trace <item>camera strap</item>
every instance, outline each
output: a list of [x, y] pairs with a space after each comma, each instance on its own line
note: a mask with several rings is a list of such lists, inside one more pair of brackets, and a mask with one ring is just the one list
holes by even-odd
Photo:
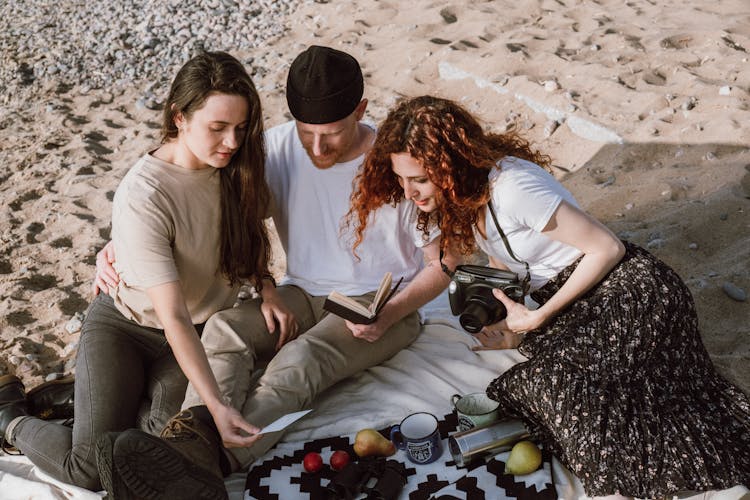
[[491, 199], [488, 203], [489, 210], [496, 228], [502, 240], [509, 255], [517, 262], [524, 265], [526, 270], [526, 275], [522, 282], [524, 295], [527, 294], [530, 287], [530, 275], [529, 264], [525, 261], [523, 261], [516, 257], [511, 248], [505, 234], [499, 225]]
[[444, 252], [442, 248], [440, 249], [439, 258], [439, 262], [442, 270], [449, 278], [453, 278], [455, 272], [451, 271], [445, 264], [443, 261]]
[[[498, 232], [503, 242], [508, 253], [515, 261], [524, 265], [526, 270], [526, 275], [522, 282], [523, 292], [524, 296], [527, 294], [530, 287], [530, 275], [529, 264], [525, 261], [523, 261], [516, 257], [511, 248], [504, 232], [501, 228], [497, 219], [495, 211], [491, 201], [491, 199], [488, 204], [493, 221]], [[439, 262], [442, 270], [450, 279], [456, 274], [448, 268], [443, 262], [444, 253], [441, 247], [439, 255]]]

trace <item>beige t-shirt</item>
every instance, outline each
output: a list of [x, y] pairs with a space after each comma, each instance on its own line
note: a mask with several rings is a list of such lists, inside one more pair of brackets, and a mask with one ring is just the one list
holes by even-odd
[[239, 286], [231, 287], [220, 271], [220, 172], [213, 168], [188, 170], [146, 154], [128, 172], [119, 185], [113, 200], [112, 235], [115, 251], [115, 267], [120, 277], [119, 285], [112, 293], [116, 307], [128, 318], [146, 327], [163, 328], [146, 293], [147, 288], [179, 280], [193, 324], [203, 323], [216, 311], [232, 307], [239, 290]]

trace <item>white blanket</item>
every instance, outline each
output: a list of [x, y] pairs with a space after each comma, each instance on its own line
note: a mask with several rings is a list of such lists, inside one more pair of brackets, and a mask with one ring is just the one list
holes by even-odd
[[[365, 427], [379, 429], [398, 422], [407, 415], [416, 411], [428, 411], [439, 417], [452, 411], [450, 400], [452, 395], [484, 391], [489, 382], [513, 365], [526, 359], [515, 350], [474, 352], [470, 348], [477, 343], [472, 337], [456, 327], [454, 320], [447, 311], [444, 295], [425, 311], [425, 327], [415, 343], [386, 362], [348, 379], [327, 390], [315, 402], [313, 412], [296, 423], [285, 434], [283, 442], [304, 442], [309, 440], [353, 433]], [[25, 457], [2, 455], [0, 459], [0, 499], [68, 499], [85, 500], [102, 498], [104, 493], [94, 493], [55, 481], [32, 465]], [[554, 460], [552, 472], [558, 497], [569, 499], [586, 497], [578, 480]], [[736, 500], [748, 493], [748, 489], [742, 486], [719, 492], [680, 495], [684, 498], [708, 498], [726, 500]], [[245, 475], [237, 473], [226, 479], [226, 484], [232, 500], [243, 499]]]

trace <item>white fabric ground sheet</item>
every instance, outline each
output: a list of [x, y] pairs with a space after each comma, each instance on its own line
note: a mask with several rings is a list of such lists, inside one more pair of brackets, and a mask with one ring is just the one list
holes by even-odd
[[[314, 404], [314, 411], [291, 427], [283, 438], [284, 443], [301, 443], [315, 439], [350, 434], [366, 427], [380, 429], [399, 422], [404, 416], [417, 411], [430, 411], [439, 418], [453, 410], [450, 401], [452, 395], [483, 391], [490, 381], [514, 364], [525, 360], [516, 350], [472, 352], [470, 347], [476, 343], [472, 337], [456, 327], [455, 318], [451, 317], [447, 308], [447, 301], [444, 294], [424, 311], [426, 327], [416, 342], [384, 364], [372, 368], [333, 387], [321, 395]], [[95, 493], [58, 482], [37, 469], [23, 456], [0, 455], [0, 499], [62, 499], [91, 500], [103, 498], [104, 492]], [[558, 498], [570, 499], [585, 498], [578, 480], [558, 463], [553, 460], [552, 473]], [[687, 493], [680, 498], [723, 500], [737, 500], [750, 493], [746, 487], [738, 487], [717, 492]], [[237, 473], [228, 478], [226, 482], [231, 500], [244, 499], [245, 475]]]

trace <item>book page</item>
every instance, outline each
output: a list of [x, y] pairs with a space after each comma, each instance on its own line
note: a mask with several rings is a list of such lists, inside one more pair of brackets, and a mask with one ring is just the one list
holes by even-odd
[[369, 309], [358, 302], [336, 291], [332, 291], [328, 296], [328, 299], [333, 301], [366, 317], [372, 317], [374, 314]]
[[374, 313], [377, 311], [380, 304], [383, 301], [390, 291], [392, 282], [392, 272], [387, 272], [382, 279], [378, 289], [376, 293], [372, 303], [369, 308], [370, 312]]

